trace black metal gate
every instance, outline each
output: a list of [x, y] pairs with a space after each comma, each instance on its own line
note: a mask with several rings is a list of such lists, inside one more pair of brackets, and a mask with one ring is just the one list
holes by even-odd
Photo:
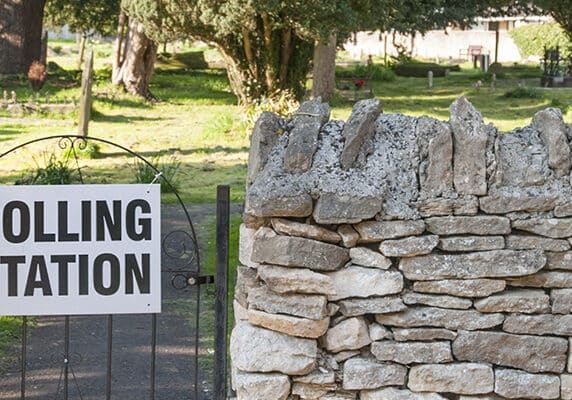
[[[24, 143], [0, 154], [0, 161], [9, 157], [25, 157], [28, 148], [38, 146], [45, 148], [51, 141], [73, 161], [79, 183], [89, 183], [77, 152], [86, 148], [90, 142], [109, 146], [133, 157], [152, 169], [154, 178], [150, 184], [162, 179], [177, 199], [177, 204], [162, 207], [162, 297], [163, 310], [162, 314], [46, 317], [22, 317], [20, 351], [6, 371], [0, 371], [0, 400], [29, 399], [77, 399], [86, 400], [105, 399], [226, 400], [227, 340], [229, 221], [230, 206], [228, 186], [219, 186], [217, 192], [216, 221], [216, 272], [206, 276], [201, 269], [199, 246], [190, 214], [178, 192], [158, 168], [141, 155], [108, 140], [74, 135], [62, 135], [41, 138]], [[207, 329], [201, 329], [202, 321], [207, 321]], [[208, 288], [201, 291], [203, 284]]]

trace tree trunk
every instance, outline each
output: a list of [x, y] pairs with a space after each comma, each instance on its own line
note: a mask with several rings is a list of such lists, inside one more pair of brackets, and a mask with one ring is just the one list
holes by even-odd
[[126, 91], [132, 94], [141, 96], [149, 100], [157, 100], [155, 96], [151, 93], [149, 86], [154, 70], [154, 65], [157, 54], [157, 45], [145, 35], [143, 25], [133, 18], [129, 18], [129, 28], [124, 52], [123, 56], [123, 60], [119, 59], [121, 63], [120, 69], [114, 72], [114, 83], [122, 85]]
[[121, 85], [121, 77], [120, 75], [123, 62], [124, 46], [124, 42], [126, 39], [127, 16], [123, 10], [121, 10], [119, 16], [118, 20], [117, 35], [114, 45], [114, 50], [112, 62], [112, 84], [117, 85]]
[[0, 4], [0, 74], [21, 73], [27, 73], [29, 68], [33, 61], [40, 61], [41, 57], [41, 47], [43, 15], [46, 0], [3, 0]]
[[78, 63], [77, 68], [78, 70], [82, 68], [82, 65], [84, 60], [84, 56], [87, 38], [87, 32], [82, 32], [81, 34], [81, 38], [80, 42], [79, 51]]
[[336, 34], [332, 34], [326, 42], [318, 42], [315, 46], [313, 56], [313, 74], [312, 97], [316, 97], [321, 96], [322, 101], [329, 101], [333, 97], [335, 89], [335, 68], [336, 46]]

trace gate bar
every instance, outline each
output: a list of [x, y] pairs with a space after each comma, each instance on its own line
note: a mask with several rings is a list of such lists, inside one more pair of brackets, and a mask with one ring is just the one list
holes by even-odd
[[150, 380], [151, 378], [150, 387], [150, 399], [155, 400], [155, 394], [156, 388], [155, 390], [156, 374], [156, 359], [157, 337], [157, 315], [155, 312], [152, 316], [152, 326], [151, 349], [151, 357]]
[[21, 400], [25, 400], [26, 384], [26, 368], [27, 360], [26, 362], [27, 344], [27, 329], [28, 323], [27, 316], [22, 316], [22, 335], [21, 358]]
[[64, 361], [63, 359], [64, 365], [64, 400], [68, 400], [68, 392], [69, 370], [69, 361], [70, 353], [69, 355], [70, 335], [70, 327], [69, 316], [65, 316], [65, 328], [64, 351]]
[[221, 185], [217, 187], [217, 211], [216, 234], [216, 267], [215, 290], [215, 342], [214, 365], [214, 400], [226, 400], [226, 395], [228, 323], [228, 278], [229, 256], [229, 236], [230, 214], [230, 189], [228, 185]]
[[113, 315], [109, 314], [107, 318], [107, 356], [106, 391], [106, 400], [111, 400], [112, 373], [112, 361], [113, 339]]

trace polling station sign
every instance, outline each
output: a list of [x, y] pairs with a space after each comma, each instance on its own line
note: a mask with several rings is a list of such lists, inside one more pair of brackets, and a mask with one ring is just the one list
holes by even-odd
[[137, 313], [158, 313], [161, 309], [160, 185], [61, 185], [57, 186], [1, 186], [0, 192], [0, 315], [71, 315]]

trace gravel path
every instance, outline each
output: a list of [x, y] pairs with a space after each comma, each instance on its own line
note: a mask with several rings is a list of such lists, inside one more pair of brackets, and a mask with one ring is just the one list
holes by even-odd
[[[157, 317], [156, 400], [209, 400], [212, 386], [212, 334], [207, 327], [214, 325], [212, 310], [207, 309], [207, 304], [212, 304], [214, 288], [201, 288], [204, 297], [201, 301], [201, 323], [205, 323], [209, 338], [201, 338], [199, 350], [198, 395], [195, 399], [193, 387], [196, 374], [194, 363], [196, 289], [177, 290], [172, 287], [169, 274], [163, 274], [163, 312]], [[152, 317], [148, 315], [115, 315], [113, 319], [112, 399], [125, 400], [136, 400], [151, 399], [150, 382]], [[96, 400], [105, 399], [107, 354], [107, 337], [108, 321], [107, 316], [70, 316], [70, 346], [68, 399]], [[26, 399], [33, 400], [64, 399], [63, 385], [64, 317], [39, 317], [30, 331], [27, 354], [27, 374]], [[19, 360], [15, 358], [0, 379], [0, 400], [20, 400], [20, 383]], [[186, 227], [181, 207], [164, 204], [162, 212], [162, 231], [167, 232]], [[188, 209], [196, 229], [204, 219], [215, 214], [215, 204], [192, 204]], [[232, 204], [231, 212], [240, 213], [242, 204]], [[14, 348], [14, 354], [19, 354], [20, 346]], [[196, 232], [200, 243], [200, 231]]]

